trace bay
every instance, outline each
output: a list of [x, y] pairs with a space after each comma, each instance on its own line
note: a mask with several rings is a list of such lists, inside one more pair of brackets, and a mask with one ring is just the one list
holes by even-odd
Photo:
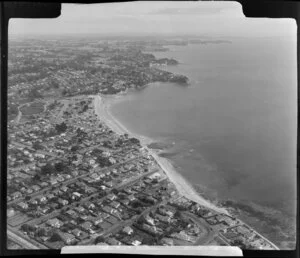
[[208, 192], [213, 198], [252, 202], [279, 210], [289, 216], [295, 216], [296, 208], [296, 172], [297, 96], [296, 39], [284, 38], [258, 38], [240, 39], [234, 38], [231, 43], [179, 46], [168, 46], [171, 51], [154, 53], [157, 58], [166, 57], [178, 59], [180, 65], [160, 68], [176, 73], [188, 76], [191, 82], [190, 86], [186, 87], [170, 83], [153, 83], [141, 90], [131, 92], [110, 108], [112, 114], [132, 131], [155, 139], [159, 142], [164, 142], [168, 147], [163, 155], [171, 160], [181, 174], [191, 183]]

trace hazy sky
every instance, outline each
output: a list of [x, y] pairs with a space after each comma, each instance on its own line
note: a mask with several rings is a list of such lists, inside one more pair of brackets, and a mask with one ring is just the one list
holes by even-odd
[[154, 2], [143, 2], [108, 3], [98, 4], [63, 4], [60, 18], [50, 19], [10, 19], [9, 32], [12, 35], [41, 34], [105, 34], [116, 34], [120, 35], [129, 34], [141, 34], [145, 35], [162, 34], [206, 34], [210, 36], [287, 36], [296, 35], [296, 22], [292, 19], [247, 18], [243, 14], [241, 5], [236, 2], [221, 2], [213, 1], [206, 2], [184, 1], [172, 2], [168, 1]]

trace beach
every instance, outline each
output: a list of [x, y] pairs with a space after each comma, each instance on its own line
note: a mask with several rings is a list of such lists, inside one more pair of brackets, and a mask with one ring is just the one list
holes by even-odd
[[196, 191], [188, 181], [180, 174], [176, 170], [172, 164], [168, 159], [159, 156], [155, 151], [148, 148], [147, 145], [154, 142], [153, 140], [147, 137], [136, 134], [130, 131], [112, 115], [110, 111], [110, 107], [123, 96], [106, 96], [94, 95], [94, 103], [95, 111], [101, 121], [102, 121], [115, 132], [121, 135], [126, 133], [132, 137], [134, 137], [140, 140], [142, 146], [153, 156], [164, 172], [165, 172], [169, 179], [175, 186], [179, 193], [183, 196], [217, 212], [228, 214], [228, 212], [226, 209], [218, 207], [202, 197]]

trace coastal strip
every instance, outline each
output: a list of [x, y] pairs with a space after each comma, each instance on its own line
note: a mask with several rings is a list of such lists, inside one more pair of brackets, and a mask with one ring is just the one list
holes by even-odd
[[228, 214], [228, 212], [225, 208], [221, 208], [211, 203], [198, 194], [194, 188], [187, 181], [183, 176], [178, 173], [172, 164], [168, 159], [158, 156], [155, 152], [147, 147], [147, 145], [154, 141], [148, 138], [131, 132], [110, 113], [110, 107], [117, 97], [108, 97], [108, 98], [98, 95], [94, 95], [94, 103], [95, 111], [101, 121], [103, 121], [109, 128], [115, 132], [120, 135], [125, 134], [125, 133], [140, 140], [141, 144], [156, 161], [168, 177], [171, 182], [173, 183], [180, 194], [185, 197], [217, 212], [221, 213]]

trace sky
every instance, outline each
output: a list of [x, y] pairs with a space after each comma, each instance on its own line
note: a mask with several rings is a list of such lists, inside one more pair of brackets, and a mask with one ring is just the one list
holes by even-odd
[[136, 2], [111, 3], [93, 4], [62, 4], [61, 17], [50, 19], [11, 19], [9, 23], [9, 31], [10, 35], [26, 35], [31, 34], [44, 35], [57, 34], [61, 35], [68, 34], [120, 35], [153, 35], [157, 34], [168, 35], [184, 35], [188, 34], [199, 35], [234, 37], [261, 36], [296, 36], [297, 27], [295, 19], [281, 18], [282, 19], [261, 18], [248, 18], [243, 15], [241, 3], [231, 1], [167, 1], [141, 1]]

